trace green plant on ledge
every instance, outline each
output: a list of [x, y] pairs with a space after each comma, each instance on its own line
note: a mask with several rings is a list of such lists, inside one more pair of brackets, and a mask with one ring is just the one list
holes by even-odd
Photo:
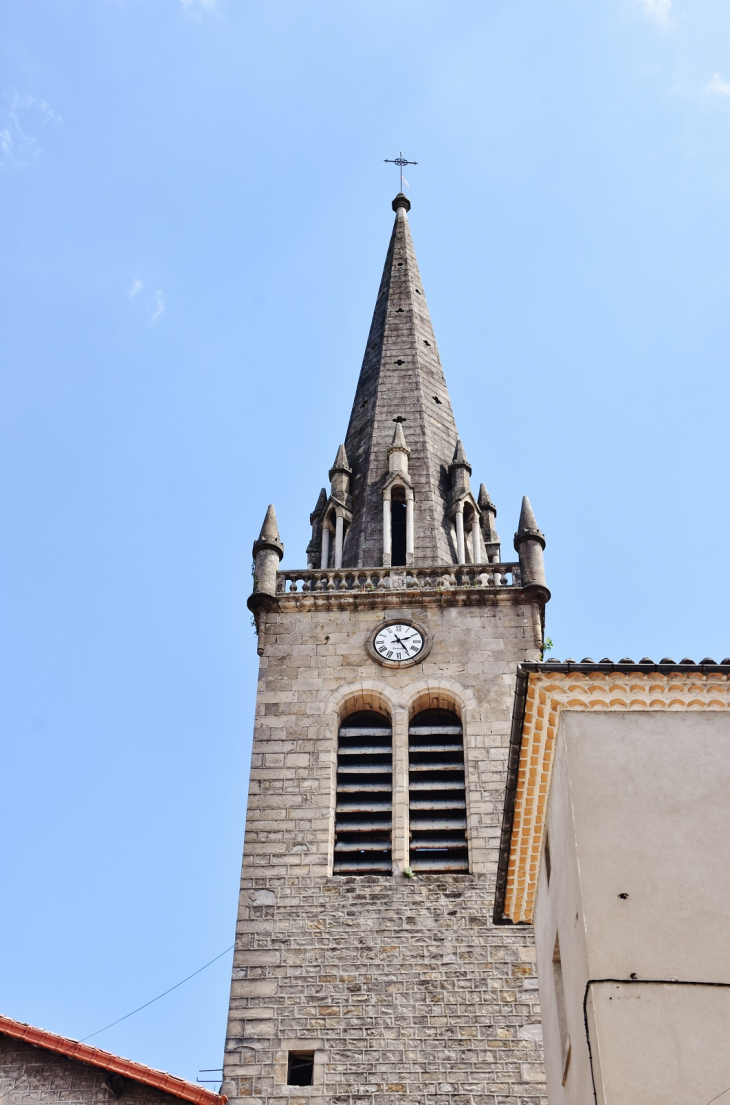
[[414, 873], [410, 867], [404, 867], [402, 870], [402, 874], [406, 879], [411, 879], [415, 877]]
[[554, 647], [554, 643], [550, 637], [545, 637], [543, 645], [541, 651], [541, 660], [543, 660], [546, 654], [552, 651]]

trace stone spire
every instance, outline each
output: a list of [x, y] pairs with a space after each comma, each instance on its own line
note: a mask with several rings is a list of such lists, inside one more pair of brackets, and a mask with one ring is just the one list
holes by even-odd
[[447, 515], [451, 486], [449, 470], [458, 438], [455, 422], [413, 247], [407, 215], [411, 202], [400, 193], [392, 203], [396, 216], [345, 441], [346, 454], [353, 471], [350, 486], [352, 520], [344, 543], [343, 564], [347, 567], [380, 565], [383, 553], [382, 492], [389, 469], [388, 452], [393, 443], [394, 423], [403, 424], [410, 452], [408, 468], [413, 485], [415, 537], [414, 560], [415, 565], [454, 564], [456, 554], [451, 524]]

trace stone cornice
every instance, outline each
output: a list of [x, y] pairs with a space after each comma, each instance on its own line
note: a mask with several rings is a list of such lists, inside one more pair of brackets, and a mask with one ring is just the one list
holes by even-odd
[[405, 607], [484, 606], [496, 603], [515, 602], [528, 596], [533, 597], [532, 589], [509, 586], [502, 589], [459, 587], [442, 590], [426, 591], [403, 589], [392, 591], [353, 592], [349, 591], [309, 593], [298, 592], [265, 596], [267, 606], [282, 612], [303, 611], [317, 609], [329, 610], [364, 609], [384, 610]]

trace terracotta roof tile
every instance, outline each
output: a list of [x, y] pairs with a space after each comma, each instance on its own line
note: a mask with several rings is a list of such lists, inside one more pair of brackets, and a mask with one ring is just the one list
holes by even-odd
[[201, 1105], [225, 1105], [227, 1098], [195, 1084], [149, 1067], [117, 1056], [92, 1046], [42, 1030], [4, 1016], [0, 1015], [0, 1035], [10, 1037], [122, 1076], [157, 1089], [183, 1100]]

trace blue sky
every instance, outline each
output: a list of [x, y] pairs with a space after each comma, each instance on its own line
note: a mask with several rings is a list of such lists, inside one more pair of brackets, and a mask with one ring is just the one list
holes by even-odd
[[[558, 657], [723, 657], [729, 653], [727, 480], [730, 181], [730, 7], [722, 0], [565, 0], [550, 5], [509, 0], [364, 0], [360, 3], [226, 0], [4, 0], [0, 14], [1, 372], [2, 560], [3, 908], [2, 1012], [64, 1034], [84, 1037], [178, 981], [232, 943], [256, 670], [255, 644], [247, 607], [251, 546], [270, 500], [276, 504], [288, 567], [304, 565], [309, 513], [344, 434], [391, 226], [396, 171], [382, 162], [402, 149], [420, 164], [409, 171], [412, 231], [460, 431], [470, 460], [498, 506], [497, 525], [508, 557], [522, 494], [528, 493], [547, 540], [548, 626]], [[227, 957], [162, 1001], [93, 1040], [101, 1046], [190, 1078], [221, 1063], [230, 962]]]

